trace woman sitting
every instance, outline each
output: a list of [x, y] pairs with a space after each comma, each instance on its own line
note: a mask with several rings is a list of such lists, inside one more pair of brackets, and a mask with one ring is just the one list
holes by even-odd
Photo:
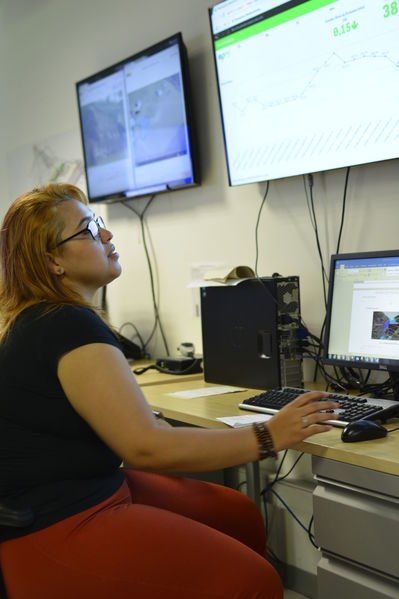
[[[271, 452], [289, 448], [313, 434], [330, 429], [322, 422], [332, 416], [321, 411], [335, 406], [320, 393], [306, 393], [278, 413], [263, 427], [217, 430], [170, 426], [164, 421], [155, 419], [111, 329], [91, 304], [97, 290], [120, 276], [119, 256], [112, 241], [113, 236], [100, 218], [95, 218], [84, 194], [73, 185], [51, 184], [21, 196], [10, 207], [4, 219], [0, 240], [0, 295], [1, 325], [0, 352], [0, 498], [17, 507], [32, 507], [36, 521], [26, 529], [1, 529], [0, 559], [9, 599], [152, 599], [163, 598], [184, 599], [282, 598], [283, 593], [280, 578], [265, 558], [266, 542], [262, 516], [252, 501], [239, 492], [221, 486], [162, 474], [171, 471], [212, 471], [250, 462]], [[133, 468], [120, 467], [122, 460]]]

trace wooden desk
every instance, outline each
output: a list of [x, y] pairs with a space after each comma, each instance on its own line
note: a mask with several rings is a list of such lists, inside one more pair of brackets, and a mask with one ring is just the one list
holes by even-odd
[[[294, 448], [312, 455], [312, 469], [317, 484], [313, 495], [315, 539], [322, 552], [317, 574], [318, 586], [318, 599], [353, 599], [359, 597], [363, 599], [399, 599], [399, 562], [398, 558], [399, 530], [399, 431], [382, 439], [357, 443], [343, 443], [340, 438], [342, 428], [335, 427], [327, 433], [315, 435]], [[163, 411], [165, 417], [187, 424], [208, 428], [226, 428], [224, 424], [216, 420], [217, 417], [239, 415], [251, 413], [238, 408], [239, 403], [258, 391], [248, 390], [229, 394], [186, 399], [169, 396], [175, 391], [217, 386], [200, 380], [179, 380], [179, 384], [165, 382], [160, 385], [145, 386], [145, 394], [152, 408]], [[251, 476], [252, 465], [253, 480], [249, 482], [256, 497], [257, 464], [247, 465], [247, 475]], [[387, 426], [391, 428], [399, 426], [398, 422]]]
[[238, 408], [239, 401], [252, 395], [256, 392], [255, 390], [219, 395], [186, 399], [188, 398], [171, 397], [170, 393], [180, 391], [213, 387], [219, 386], [208, 382], [207, 384], [202, 378], [199, 380], [179, 380], [178, 385], [174, 382], [148, 386], [144, 390], [145, 395], [152, 408], [162, 411], [165, 417], [184, 423], [205, 428], [226, 428], [226, 425], [215, 419], [220, 416], [242, 415], [244, 412]]
[[[181, 375], [177, 374], [166, 374], [154, 369], [150, 369], [141, 374], [135, 374], [136, 379], [141, 387], [146, 387], [150, 385], [156, 385], [166, 383], [179, 383], [184, 381], [201, 380], [203, 381], [203, 373], [198, 373]], [[130, 363], [131, 368], [133, 372], [137, 368], [145, 367], [154, 363], [154, 360], [140, 361], [142, 360]]]
[[[153, 385], [145, 387], [144, 393], [152, 408], [162, 411], [165, 417], [185, 423], [205, 428], [226, 428], [226, 425], [216, 420], [218, 416], [235, 416], [254, 413], [239, 408], [238, 404], [247, 398], [259, 392], [259, 390], [249, 389], [243, 391], [227, 394], [186, 399], [172, 396], [169, 394], [178, 391], [205, 388], [219, 386], [199, 379], [187, 381], [180, 378], [178, 386], [173, 382], [163, 381], [162, 385]], [[299, 451], [303, 451], [309, 454], [377, 471], [399, 476], [399, 432], [382, 439], [358, 443], [343, 443], [340, 437], [342, 428], [334, 427], [331, 431], [311, 437], [294, 447]], [[387, 428], [395, 428], [398, 424], [390, 424]]]

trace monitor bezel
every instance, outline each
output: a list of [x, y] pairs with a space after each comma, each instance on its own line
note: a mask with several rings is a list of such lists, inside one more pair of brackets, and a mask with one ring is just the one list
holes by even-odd
[[[87, 196], [90, 203], [112, 203], [151, 196], [196, 187], [201, 184], [199, 162], [198, 146], [193, 107], [187, 49], [184, 43], [182, 33], [178, 32], [93, 74], [78, 81], [75, 85], [78, 109], [80, 134], [83, 153], [84, 172], [86, 181]], [[84, 84], [91, 84], [119, 70], [122, 66], [143, 56], [155, 54], [171, 45], [177, 43], [178, 47], [182, 82], [183, 96], [187, 128], [188, 141], [193, 182], [176, 186], [168, 186], [164, 189], [145, 190], [137, 192], [127, 193], [127, 190], [105, 194], [101, 196], [91, 197], [90, 193], [86, 155], [86, 149], [83, 136], [83, 128], [81, 108], [79, 97], [79, 87]]]
[[233, 33], [237, 31], [264, 19], [266, 13], [268, 18], [274, 16], [281, 8], [286, 6], [290, 8], [300, 4], [305, 4], [307, 0], [280, 0], [279, 4], [274, 6], [263, 13], [254, 17], [250, 17], [246, 20], [241, 21], [236, 25], [215, 33], [214, 32], [212, 20], [212, 11], [220, 5], [227, 4], [230, 0], [220, 0], [208, 8], [208, 12], [213, 59], [221, 125], [222, 129], [225, 159], [228, 183], [229, 187], [236, 188], [248, 185], [261, 183], [265, 181], [275, 181], [309, 175], [319, 172], [332, 172], [353, 167], [361, 167], [395, 161], [399, 159], [399, 155], [387, 156], [386, 157], [378, 156], [366, 161], [362, 160], [358, 161], [354, 160], [330, 165], [325, 165], [321, 168], [306, 171], [302, 168], [297, 171], [290, 171], [283, 175], [260, 175], [250, 180], [244, 181], [234, 181], [232, 174], [232, 161], [229, 155], [229, 149], [227, 141], [227, 129], [222, 100], [216, 54], [214, 40], [227, 34], [226, 32]]
[[387, 372], [399, 372], [399, 360], [381, 360], [381, 362], [375, 363], [359, 360], [344, 360], [337, 358], [332, 358], [328, 356], [328, 349], [331, 327], [332, 304], [334, 284], [335, 265], [338, 260], [343, 260], [392, 257], [399, 257], [399, 249], [395, 250], [383, 250], [333, 254], [330, 260], [329, 280], [325, 330], [323, 341], [323, 363], [330, 366], [353, 368], [382, 371]]

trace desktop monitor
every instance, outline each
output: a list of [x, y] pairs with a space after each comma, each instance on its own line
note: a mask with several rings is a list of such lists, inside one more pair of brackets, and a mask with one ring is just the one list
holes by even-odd
[[112, 201], [186, 188], [199, 184], [198, 166], [191, 106], [186, 50], [180, 32], [136, 54], [81, 81], [76, 84], [89, 202]]
[[399, 20], [397, 2], [369, 0], [225, 0], [209, 9], [210, 21], [229, 180], [232, 186], [375, 162], [399, 157], [398, 135], [399, 131], [398, 103], [399, 99]]
[[332, 255], [331, 260], [324, 351], [324, 363], [342, 367], [386, 370], [394, 374], [399, 372], [399, 250], [393, 250]]

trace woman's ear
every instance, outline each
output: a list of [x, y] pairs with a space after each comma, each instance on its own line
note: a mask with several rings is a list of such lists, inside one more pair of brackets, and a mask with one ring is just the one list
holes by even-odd
[[52, 254], [48, 252], [47, 251], [46, 256], [47, 262], [50, 272], [58, 276], [60, 276], [64, 274], [64, 268], [60, 265], [57, 257]]

